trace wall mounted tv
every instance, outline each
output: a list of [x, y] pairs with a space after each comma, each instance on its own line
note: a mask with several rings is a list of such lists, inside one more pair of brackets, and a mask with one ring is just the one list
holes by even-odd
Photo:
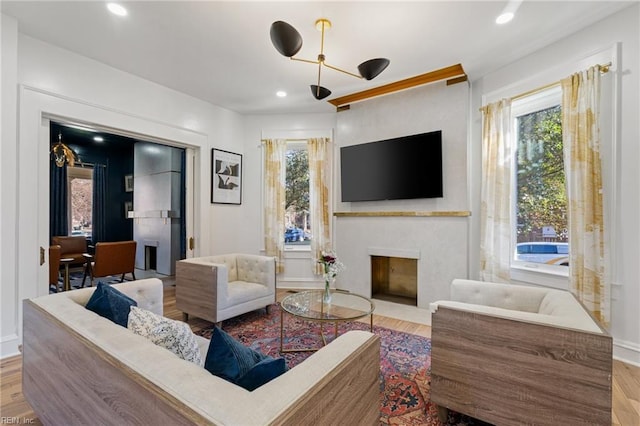
[[340, 149], [341, 159], [341, 198], [343, 202], [387, 200], [443, 197], [442, 160], [442, 144], [441, 131], [431, 132], [343, 147]]

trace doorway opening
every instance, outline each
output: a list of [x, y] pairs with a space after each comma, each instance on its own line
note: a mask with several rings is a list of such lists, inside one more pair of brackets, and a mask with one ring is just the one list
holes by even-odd
[[[148, 239], [149, 235], [135, 231], [137, 226], [147, 229], [147, 223], [155, 220], [155, 213], [170, 212], [161, 219], [163, 228], [171, 228], [171, 239], [163, 239], [170, 249], [164, 250], [172, 255], [171, 259], [160, 258], [157, 251], [151, 255], [154, 271], [164, 275], [174, 275], [175, 261], [186, 257], [186, 221], [187, 217], [186, 204], [186, 148], [169, 146], [159, 142], [116, 134], [90, 125], [77, 126], [63, 120], [57, 121], [50, 120], [49, 125], [50, 145], [57, 142], [59, 138], [75, 153], [75, 168], [64, 166], [69, 172], [70, 180], [53, 179], [53, 172], [61, 169], [53, 161], [49, 161], [51, 174], [50, 185], [50, 237], [58, 235], [79, 235], [80, 231], [87, 239], [87, 251], [98, 242], [137, 240], [138, 244], [136, 256], [136, 269], [149, 269], [147, 252], [142, 239]], [[166, 205], [155, 205], [166, 191], [149, 192], [163, 183], [149, 184], [150, 177], [160, 176], [153, 168], [165, 160], [172, 165], [166, 171], [171, 183], [171, 195], [162, 200]], [[83, 178], [90, 177], [93, 184], [91, 189], [82, 193], [69, 184], [79, 180], [78, 172]], [[95, 180], [92, 174], [97, 167], [104, 173], [100, 180]], [[135, 185], [134, 175], [144, 175]], [[78, 212], [89, 212], [78, 219]], [[146, 156], [140, 153], [154, 150]], [[164, 152], [170, 152], [168, 160]]]

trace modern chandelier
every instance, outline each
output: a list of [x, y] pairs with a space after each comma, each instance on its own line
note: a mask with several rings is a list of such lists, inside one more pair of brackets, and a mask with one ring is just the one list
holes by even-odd
[[76, 155], [74, 151], [62, 142], [62, 136], [59, 132], [58, 142], [52, 147], [51, 152], [55, 161], [56, 167], [63, 167], [66, 161], [70, 167], [74, 166], [76, 159]]
[[301, 36], [295, 28], [286, 22], [280, 21], [274, 22], [271, 26], [270, 33], [271, 41], [278, 52], [292, 60], [304, 62], [318, 65], [318, 76], [316, 85], [310, 85], [311, 91], [314, 97], [319, 100], [323, 99], [332, 94], [330, 90], [320, 85], [321, 71], [323, 66], [357, 78], [371, 80], [379, 75], [390, 63], [389, 59], [383, 58], [377, 58], [368, 60], [358, 65], [359, 75], [330, 65], [325, 62], [324, 47], [324, 40], [325, 30], [331, 28], [331, 22], [327, 19], [321, 18], [315, 21], [316, 28], [321, 32], [321, 45], [317, 60], [312, 60], [297, 58], [294, 57], [302, 47], [303, 40]]

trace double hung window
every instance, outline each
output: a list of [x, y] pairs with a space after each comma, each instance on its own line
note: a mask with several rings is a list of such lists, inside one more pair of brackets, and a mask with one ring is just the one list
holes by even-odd
[[285, 204], [285, 214], [284, 221], [285, 225], [284, 242], [288, 249], [292, 249], [296, 246], [308, 247], [310, 245], [311, 235], [310, 198], [309, 161], [308, 150], [306, 142], [288, 143], [287, 147], [286, 156]]
[[512, 104], [513, 127], [512, 142], [514, 165], [513, 169], [514, 195], [512, 205], [512, 242], [513, 250], [512, 267], [516, 267], [560, 274], [564, 275], [568, 273], [569, 256], [568, 213], [565, 179], [561, 114], [561, 91], [559, 86], [533, 95], [516, 100]]
[[68, 188], [69, 235], [79, 235], [91, 237], [92, 233], [93, 184], [92, 169], [76, 167], [69, 167], [67, 172]]

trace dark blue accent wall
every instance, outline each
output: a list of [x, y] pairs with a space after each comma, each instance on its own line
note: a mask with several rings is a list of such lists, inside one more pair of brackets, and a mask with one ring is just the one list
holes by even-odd
[[[134, 146], [137, 140], [130, 138], [108, 133], [96, 133], [64, 126], [52, 121], [50, 127], [50, 141], [53, 146], [58, 140], [58, 135], [62, 134], [62, 141], [77, 153], [81, 162], [92, 164], [102, 164], [106, 166], [107, 183], [105, 220], [106, 230], [106, 238], [102, 241], [120, 241], [133, 239], [133, 219], [126, 218], [125, 209], [125, 202], [133, 202], [134, 192], [125, 192], [125, 176], [133, 175], [134, 163]], [[186, 258], [185, 193], [185, 153], [182, 149], [181, 174], [180, 218], [180, 259]], [[94, 140], [95, 135], [103, 138], [102, 143]]]
[[56, 123], [51, 123], [50, 132], [52, 145], [58, 141], [58, 133], [62, 132], [62, 141], [78, 154], [83, 163], [102, 164], [106, 165], [107, 183], [106, 204], [107, 208], [105, 213], [106, 229], [106, 241], [120, 241], [133, 239], [133, 219], [127, 219], [125, 215], [125, 201], [133, 202], [133, 192], [125, 192], [125, 176], [133, 174], [134, 158], [134, 146], [135, 140], [118, 136], [100, 134], [105, 140], [100, 143], [93, 141], [94, 134], [79, 131], [61, 126]]

